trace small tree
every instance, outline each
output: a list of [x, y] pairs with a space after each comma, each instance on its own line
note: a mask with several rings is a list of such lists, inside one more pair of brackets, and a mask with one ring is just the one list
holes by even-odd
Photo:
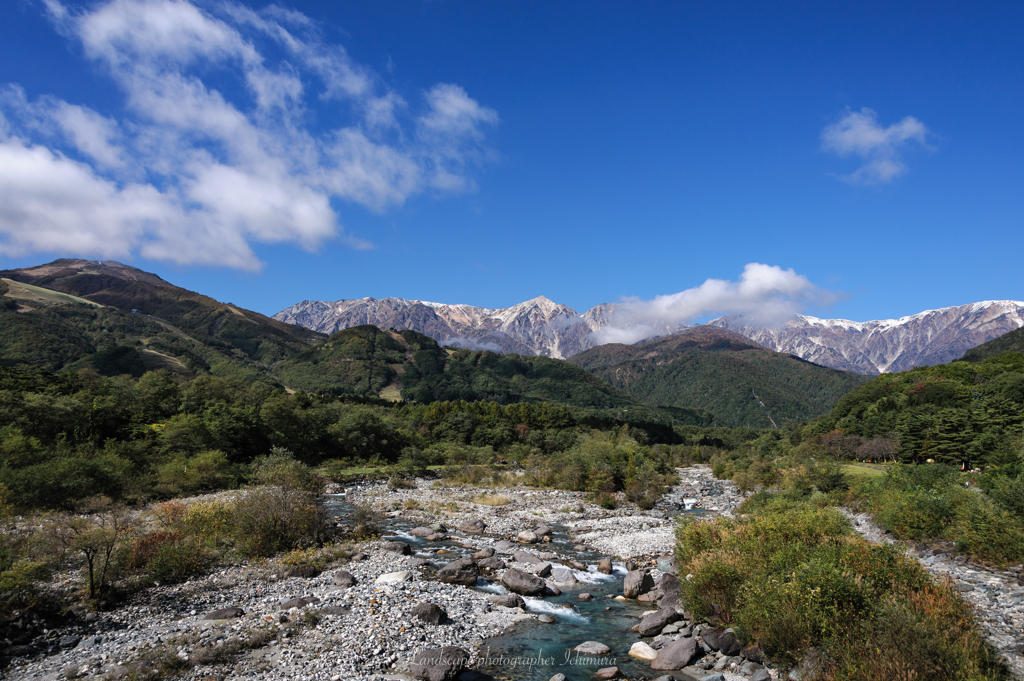
[[96, 598], [106, 593], [108, 578], [112, 572], [113, 557], [128, 529], [128, 513], [126, 507], [114, 503], [107, 497], [94, 497], [83, 502], [84, 513], [80, 515], [63, 513], [53, 516], [47, 524], [47, 530], [59, 558], [63, 559], [68, 553], [82, 557], [88, 576], [89, 598]]

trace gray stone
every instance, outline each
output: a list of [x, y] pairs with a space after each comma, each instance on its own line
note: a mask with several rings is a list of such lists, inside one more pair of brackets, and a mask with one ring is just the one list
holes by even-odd
[[511, 567], [502, 574], [501, 581], [509, 590], [522, 595], [537, 595], [541, 594], [545, 591], [546, 583], [542, 578], [521, 571]]
[[497, 552], [508, 553], [516, 549], [517, 545], [515, 543], [505, 540], [500, 540], [494, 543], [494, 547]]
[[429, 527], [416, 527], [409, 531], [409, 535], [410, 534], [417, 537], [426, 537], [435, 534], [435, 530], [434, 530]]
[[502, 559], [495, 557], [490, 557], [477, 560], [477, 566], [491, 570], [501, 570], [507, 567], [506, 563]]
[[448, 616], [445, 610], [436, 604], [432, 603], [421, 603], [412, 608], [410, 615], [420, 620], [429, 624], [438, 625], [442, 624], [448, 620]]
[[771, 677], [769, 673], [764, 669], [760, 669], [754, 673], [751, 677], [750, 681], [771, 681]]
[[598, 669], [595, 673], [595, 679], [613, 679], [620, 678], [622, 675], [620, 669], [616, 666]]
[[391, 542], [385, 542], [383, 545], [384, 550], [394, 552], [403, 555], [409, 555], [412, 553], [410, 545], [404, 542], [398, 541], [393, 541]]
[[484, 532], [486, 528], [486, 524], [481, 520], [477, 519], [468, 520], [458, 525], [457, 529], [462, 532], [474, 534], [480, 534]]
[[563, 674], [560, 673], [555, 675], [548, 680], [550, 681], [566, 681], [567, 677]]
[[524, 600], [519, 594], [506, 594], [504, 595], [492, 595], [488, 596], [488, 602], [499, 606], [511, 608], [521, 608], [525, 609], [526, 605]]
[[82, 637], [74, 635], [62, 637], [58, 645], [62, 648], [73, 648], [78, 645]]
[[340, 570], [333, 573], [331, 577], [332, 584], [339, 586], [343, 588], [348, 588], [356, 585], [359, 581], [352, 574], [344, 570]]
[[725, 676], [720, 673], [715, 673], [713, 674], [707, 675], [701, 678], [701, 681], [726, 681]]
[[320, 610], [321, 614], [335, 616], [344, 616], [350, 614], [351, 612], [350, 608], [343, 606], [328, 606]]
[[542, 623], [551, 624], [555, 623], [556, 619], [550, 615], [544, 614], [538, 615], [538, 621]]
[[592, 600], [593, 596], [588, 592], [584, 592], [577, 595], [577, 599], [581, 600], [586, 601]]
[[292, 608], [303, 608], [309, 605], [314, 605], [320, 603], [320, 599], [316, 597], [311, 596], [307, 597], [294, 598], [284, 602], [279, 607], [284, 610], [289, 610]]
[[465, 557], [454, 561], [446, 565], [437, 572], [436, 576], [437, 580], [446, 583], [468, 585], [474, 585], [479, 575], [479, 570], [472, 558]]
[[546, 536], [551, 534], [553, 530], [549, 526], [544, 523], [540, 523], [535, 527], [533, 531], [536, 535], [541, 536]]
[[245, 614], [243, 609], [239, 607], [229, 607], [212, 612], [206, 615], [203, 619], [206, 620], [220, 620], [240, 617]]
[[635, 598], [640, 595], [649, 592], [654, 586], [654, 581], [650, 574], [646, 572], [634, 570], [629, 572], [626, 576], [623, 583], [623, 595], [627, 598]]
[[546, 581], [543, 595], [546, 597], [552, 597], [561, 595], [561, 590], [553, 583], [549, 581]]
[[483, 559], [493, 557], [495, 554], [495, 549], [491, 547], [486, 547], [481, 549], [471, 556], [475, 559]]
[[682, 669], [692, 663], [698, 657], [696, 638], [683, 638], [665, 644], [651, 664], [651, 670], [661, 671]]
[[719, 646], [718, 647], [723, 654], [729, 656], [735, 656], [742, 650], [742, 646], [736, 637], [732, 630], [726, 630], [718, 639]]
[[538, 542], [539, 538], [537, 534], [533, 532], [528, 530], [523, 531], [518, 533], [517, 537], [517, 541], [521, 543], [533, 544]]
[[452, 646], [429, 649], [419, 651], [413, 655], [410, 661], [410, 672], [414, 677], [431, 681], [448, 681], [456, 678], [469, 663], [470, 655], [466, 650]]
[[755, 662], [748, 661], [743, 663], [740, 667], [740, 671], [745, 675], [751, 675], [762, 668], [761, 665]]
[[657, 635], [665, 626], [679, 620], [679, 615], [673, 610], [661, 609], [656, 612], [649, 614], [642, 619], [638, 627], [638, 633], [645, 637]]
[[541, 577], [548, 577], [551, 573], [552, 567], [549, 562], [543, 562], [538, 564], [534, 570], [534, 574]]
[[572, 650], [580, 654], [595, 655], [604, 655], [610, 652], [611, 648], [602, 643], [595, 641], [587, 641], [573, 648]]
[[573, 571], [563, 568], [559, 568], [551, 571], [551, 580], [556, 584], [560, 586], [575, 586], [578, 582], [573, 572]]
[[397, 572], [383, 574], [376, 578], [375, 583], [380, 584], [398, 583], [408, 581], [412, 581], [413, 577], [412, 573], [408, 571], [399, 571]]
[[598, 562], [598, 566], [597, 568], [598, 572], [605, 574], [611, 574], [613, 570], [612, 562], [610, 558], [603, 558]]
[[513, 558], [518, 562], [536, 565], [544, 562], [540, 558], [533, 554], [525, 551], [517, 550], [512, 552]]

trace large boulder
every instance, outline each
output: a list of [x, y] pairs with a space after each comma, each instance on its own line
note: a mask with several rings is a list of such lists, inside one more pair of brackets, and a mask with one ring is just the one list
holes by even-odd
[[460, 648], [452, 646], [417, 651], [410, 660], [410, 672], [414, 677], [431, 681], [448, 681], [456, 678], [467, 665], [470, 659], [470, 653]]
[[654, 649], [646, 643], [638, 641], [632, 645], [628, 653], [632, 657], [647, 661], [652, 661], [657, 657], [658, 651]]
[[659, 609], [657, 612], [649, 614], [642, 619], [638, 627], [638, 633], [642, 636], [656, 636], [667, 625], [679, 620], [679, 616], [674, 609]]
[[518, 533], [517, 537], [517, 541], [521, 543], [533, 544], [538, 542], [540, 538], [537, 534], [529, 530], [525, 530]]
[[538, 576], [543, 577], [547, 577], [551, 574], [552, 568], [551, 564], [548, 562], [541, 562], [535, 566], [533, 572]]
[[613, 570], [612, 561], [610, 558], [602, 558], [598, 563], [597, 569], [599, 573], [607, 574], [611, 574]]
[[728, 628], [719, 638], [719, 649], [723, 655], [730, 656], [736, 656], [742, 650], [742, 646], [732, 630]]
[[513, 558], [518, 562], [537, 565], [545, 561], [535, 555], [525, 551], [517, 550], [512, 552]]
[[[243, 616], [245, 614], [243, 609], [239, 607], [230, 607], [211, 612], [202, 619], [207, 620], [221, 620], [235, 618]], [[63, 640], [62, 642], [62, 647], [68, 647], [63, 645]], [[76, 646], [79, 641], [75, 641]]]
[[497, 594], [488, 596], [488, 602], [495, 605], [511, 608], [521, 608], [525, 610], [526, 604], [523, 598], [519, 594], [511, 594], [497, 595]]
[[344, 570], [338, 570], [331, 575], [332, 584], [344, 588], [348, 588], [357, 584], [357, 579], [350, 573]]
[[507, 567], [506, 563], [501, 559], [497, 557], [489, 557], [485, 558], [479, 559], [476, 562], [478, 567], [493, 570], [501, 570]]
[[609, 646], [600, 642], [594, 641], [587, 641], [576, 646], [572, 650], [580, 654], [593, 655], [599, 656], [608, 654], [611, 650]]
[[385, 542], [383, 545], [384, 550], [401, 554], [402, 555], [409, 555], [412, 553], [410, 545], [404, 542], [398, 541], [393, 541], [391, 542]]
[[410, 534], [417, 537], [427, 537], [431, 535], [435, 534], [435, 530], [425, 526], [423, 527], [416, 527], [409, 531], [409, 535]]
[[649, 592], [654, 586], [654, 581], [650, 574], [645, 571], [634, 570], [627, 573], [623, 583], [623, 595], [627, 598], [634, 599], [640, 595]]
[[414, 575], [409, 571], [400, 571], [396, 572], [383, 574], [376, 578], [375, 583], [378, 584], [393, 584], [408, 581], [412, 581]]
[[692, 663], [698, 656], [698, 645], [695, 638], [682, 638], [665, 644], [658, 653], [657, 657], [651, 663], [651, 670], [675, 670], [682, 669]]
[[436, 574], [437, 580], [446, 583], [467, 585], [471, 585], [475, 584], [479, 575], [479, 570], [472, 558], [464, 557], [450, 563], [438, 570]]
[[502, 553], [507, 553], [511, 552], [515, 550], [517, 546], [515, 543], [505, 540], [500, 540], [494, 543], [494, 547], [495, 551]]
[[422, 621], [430, 624], [439, 625], [447, 621], [448, 617], [446, 611], [439, 606], [433, 603], [421, 603], [412, 608], [411, 615]]
[[457, 526], [457, 530], [467, 533], [476, 534], [480, 534], [485, 531], [486, 525], [482, 520], [476, 519], [465, 521]]
[[493, 557], [495, 554], [495, 549], [491, 547], [484, 547], [471, 556], [475, 559], [481, 559]]
[[553, 530], [549, 526], [544, 523], [539, 523], [532, 531], [537, 535], [543, 537], [551, 534]]
[[543, 594], [547, 585], [543, 579], [534, 575], [512, 568], [505, 571], [501, 578], [502, 583], [511, 591], [523, 595], [538, 595]]
[[573, 571], [565, 568], [559, 568], [551, 570], [551, 581], [560, 586], [570, 587], [575, 586], [578, 582]]
[[280, 604], [281, 609], [288, 610], [295, 608], [303, 608], [309, 605], [314, 605], [320, 603], [320, 599], [314, 596], [308, 596], [288, 600]]

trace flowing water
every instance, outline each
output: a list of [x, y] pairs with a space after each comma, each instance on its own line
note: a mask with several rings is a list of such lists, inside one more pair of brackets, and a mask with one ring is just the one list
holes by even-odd
[[[613, 563], [613, 575], [598, 574], [595, 567], [602, 554], [593, 551], [575, 552], [564, 526], [548, 522], [553, 531], [552, 542], [537, 546], [523, 546], [524, 551], [546, 551], [571, 556], [590, 567], [587, 571], [573, 570], [579, 583], [576, 587], [564, 588], [560, 596], [543, 598], [525, 597], [528, 612], [551, 615], [556, 621], [553, 625], [530, 620], [522, 621], [504, 635], [487, 639], [480, 652], [481, 658], [474, 669], [496, 679], [515, 681], [546, 681], [560, 672], [570, 681], [591, 681], [596, 670], [602, 667], [618, 666], [625, 676], [632, 678], [652, 676], [649, 664], [628, 656], [629, 647], [638, 639], [630, 630], [644, 613], [655, 607], [634, 601], [616, 601], [613, 596], [622, 594], [623, 579], [626, 573], [625, 564]], [[440, 567], [460, 557], [473, 554], [477, 549], [465, 549], [454, 539], [430, 542], [408, 533], [413, 526], [399, 519], [389, 519], [383, 539], [404, 541], [412, 547], [415, 556], [429, 560], [433, 567]], [[598, 641], [610, 647], [612, 652], [600, 657], [575, 654], [571, 649], [585, 641]], [[485, 593], [504, 594], [508, 592], [500, 582], [480, 578], [474, 588]], [[335, 516], [347, 516], [352, 507], [336, 496], [326, 503]], [[585, 591], [594, 597], [588, 601], [579, 600], [577, 596]], [[550, 561], [553, 568], [571, 568], [556, 561]], [[511, 564], [511, 556], [497, 554]], [[437, 550], [450, 552], [438, 555]]]

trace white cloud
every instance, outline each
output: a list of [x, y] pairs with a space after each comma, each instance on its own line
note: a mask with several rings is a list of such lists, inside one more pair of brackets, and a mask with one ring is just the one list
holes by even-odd
[[890, 182], [908, 170], [901, 157], [901, 150], [915, 144], [927, 148], [928, 128], [916, 118], [908, 116], [897, 123], [884, 128], [878, 124], [876, 112], [869, 108], [863, 108], [860, 112], [847, 111], [845, 116], [839, 121], [826, 127], [821, 133], [822, 149], [834, 153], [844, 158], [856, 155], [864, 164], [850, 175], [839, 176], [844, 180], [856, 184], [877, 184]]
[[87, 57], [103, 67], [124, 94], [123, 108], [114, 116], [48, 96], [30, 102], [18, 86], [0, 87], [0, 248], [5, 254], [47, 252], [111, 258], [138, 255], [186, 264], [203, 263], [258, 270], [252, 243], [293, 243], [310, 250], [335, 237], [354, 248], [372, 248], [371, 242], [342, 232], [331, 200], [348, 201], [380, 212], [426, 190], [463, 191], [472, 187], [471, 169], [490, 158], [483, 129], [498, 122], [498, 114], [475, 101], [458, 85], [440, 84], [428, 89], [417, 112], [371, 70], [353, 61], [342, 47], [325, 42], [316, 24], [303, 14], [273, 6], [258, 12], [231, 2], [203, 5], [186, 0], [112, 0], [83, 8], [45, 0], [48, 16], [61, 33], [81, 43]]
[[699, 286], [677, 293], [659, 296], [651, 300], [627, 299], [616, 305], [609, 315], [609, 325], [593, 333], [595, 344], [616, 343], [634, 343], [644, 339], [669, 333], [704, 316], [743, 313], [753, 324], [768, 327], [780, 325], [810, 304], [824, 304], [831, 301], [834, 295], [817, 287], [806, 278], [793, 270], [759, 263], [750, 263], [745, 266], [738, 282], [710, 278]]

